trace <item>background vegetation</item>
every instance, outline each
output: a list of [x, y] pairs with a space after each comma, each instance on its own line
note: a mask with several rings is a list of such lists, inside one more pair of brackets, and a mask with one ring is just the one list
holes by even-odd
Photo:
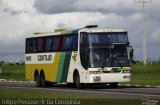
[[[137, 85], [151, 85], [155, 86], [156, 85], [160, 85], [160, 63], [156, 62], [157, 63], [148, 64], [145, 66], [142, 64], [132, 64], [132, 78], [130, 83], [126, 83], [128, 84]], [[0, 75], [0, 79], [6, 79], [10, 80], [8, 79], [21, 80], [25, 80], [25, 65], [18, 65], [14, 64], [16, 65], [0, 65], [0, 68], [2, 72]]]
[[[129, 105], [142, 105], [142, 100], [138, 100], [116, 99], [104, 99], [103, 97], [83, 95], [80, 95], [76, 93], [69, 93], [65, 94], [48, 91], [33, 90], [27, 89], [6, 88], [0, 88], [0, 104], [2, 104], [2, 99], [15, 99], [36, 100], [45, 100], [49, 99], [53, 100], [58, 99], [76, 99], [80, 100], [81, 104], [82, 105]], [[151, 85], [155, 86], [156, 85], [160, 85], [160, 63], [154, 63], [151, 65], [152, 64], [148, 64], [145, 66], [142, 64], [133, 64], [132, 67], [132, 78], [130, 83], [128, 84], [137, 85]], [[0, 65], [1, 72], [0, 77], [0, 79], [4, 79], [11, 80], [9, 79], [18, 80], [25, 80], [25, 65], [6, 65], [2, 64], [4, 65]]]

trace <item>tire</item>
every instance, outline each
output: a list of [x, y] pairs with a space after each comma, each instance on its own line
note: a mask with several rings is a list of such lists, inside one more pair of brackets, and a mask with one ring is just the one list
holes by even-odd
[[78, 89], [84, 89], [84, 87], [85, 87], [83, 83], [80, 83], [80, 78], [78, 72], [75, 76], [75, 84]]
[[118, 83], [117, 82], [115, 83], [109, 83], [109, 87], [112, 88], [117, 88], [118, 87]]
[[35, 78], [36, 85], [37, 87], [41, 87], [41, 83], [39, 73], [37, 72], [36, 71], [35, 75], [34, 79]]
[[44, 72], [42, 72], [40, 76], [41, 87], [46, 87], [47, 85], [47, 81], [46, 83]]

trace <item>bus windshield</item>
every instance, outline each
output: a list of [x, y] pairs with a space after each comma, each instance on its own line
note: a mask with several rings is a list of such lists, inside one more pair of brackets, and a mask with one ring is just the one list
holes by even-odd
[[89, 43], [127, 43], [128, 41], [128, 37], [127, 33], [90, 33], [88, 34], [89, 36]]
[[82, 57], [84, 57], [85, 56], [81, 56], [82, 61], [85, 61], [85, 63], [84, 65], [88, 64], [87, 65], [88, 68], [102, 67], [128, 67], [130, 66], [130, 62], [128, 58], [127, 49], [128, 43], [128, 37], [127, 33], [84, 33], [86, 34], [81, 34], [81, 55], [85, 55], [86, 59]]
[[121, 45], [116, 46], [118, 45], [114, 45], [114, 48], [112, 44], [112, 48], [109, 46], [90, 46], [89, 58], [90, 64], [89, 62], [89, 67], [93, 68], [96, 67], [102, 67], [100, 68], [109, 67], [129, 67], [130, 65], [130, 63], [128, 59], [126, 47], [123, 45], [119, 46]]

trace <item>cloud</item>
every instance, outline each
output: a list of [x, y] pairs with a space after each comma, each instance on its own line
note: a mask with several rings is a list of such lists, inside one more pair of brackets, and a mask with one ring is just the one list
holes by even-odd
[[151, 36], [154, 41], [159, 42], [160, 42], [160, 29], [158, 29], [151, 35], [153, 36]]
[[123, 0], [124, 1], [118, 0], [111, 0], [113, 1], [105, 0], [73, 0], [63, 0], [63, 2], [59, 0], [36, 0], [34, 5], [37, 10], [37, 11], [41, 12], [45, 14], [52, 14], [68, 12], [94, 12], [109, 13], [124, 14], [126, 15], [136, 11], [136, 8], [131, 5], [133, 5], [133, 1]]
[[[133, 47], [135, 50], [135, 55], [137, 59], [141, 59], [143, 54], [142, 51], [142, 22], [141, 5], [137, 4], [132, 0], [111, 0], [113, 1], [105, 0], [63, 0], [63, 2], [59, 0], [1, 0], [0, 3], [0, 49], [1, 47], [0, 54], [0, 59], [7, 59], [12, 58], [18, 57], [16, 58], [24, 59], [25, 38], [28, 36], [33, 36], [32, 33], [35, 32], [50, 32], [54, 30], [54, 28], [58, 28], [65, 27], [71, 29], [81, 28], [87, 25], [92, 24], [96, 24], [102, 27], [111, 27], [127, 29], [128, 30], [129, 38]], [[155, 59], [160, 56], [158, 52], [160, 52], [159, 45], [160, 45], [160, 41], [159, 37], [160, 33], [159, 27], [160, 17], [159, 13], [160, 7], [159, 8], [160, 1], [156, 0], [151, 4], [146, 5], [145, 11], [146, 25], [147, 45], [147, 49], [149, 57]], [[155, 52], [154, 54], [151, 54], [150, 51]]]

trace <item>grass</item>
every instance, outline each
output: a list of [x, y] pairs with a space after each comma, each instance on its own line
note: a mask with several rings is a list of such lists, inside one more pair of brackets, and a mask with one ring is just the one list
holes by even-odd
[[[4, 88], [0, 88], [0, 104], [2, 104], [2, 100], [3, 99], [8, 99], [15, 100], [19, 99], [30, 100], [45, 100], [45, 102], [49, 99], [54, 101], [57, 99], [67, 100], [74, 99], [80, 100], [80, 105], [142, 105], [142, 100], [134, 100], [116, 99], [105, 99], [102, 97], [94, 96], [90, 96], [85, 94], [69, 93], [60, 94], [55, 92], [47, 91], [34, 90], [24, 89], [18, 89]], [[160, 63], [155, 63], [152, 65], [148, 65], [144, 66], [141, 64], [133, 64], [132, 67], [132, 78], [130, 83], [132, 84], [147, 85], [160, 85]], [[25, 70], [25, 66], [23, 65], [0, 65], [1, 70], [2, 68], [2, 73], [0, 76], [1, 79], [10, 79], [21, 80], [25, 80], [24, 72]], [[55, 103], [52, 104], [56, 105]], [[7, 105], [5, 104], [3, 104], [3, 105]], [[41, 104], [40, 102], [39, 104]], [[24, 103], [23, 105], [25, 105]]]
[[23, 65], [0, 65], [0, 67], [2, 71], [1, 75], [0, 73], [0, 78], [3, 79], [10, 79], [21, 80], [25, 80], [25, 73], [24, 75], [25, 70], [25, 66]]
[[[129, 105], [141, 105], [142, 103], [142, 101], [140, 100], [128, 100], [108, 99], [104, 99], [99, 97], [93, 96], [77, 95], [76, 93], [72, 94], [74, 93], [62, 94], [64, 93], [59, 94], [54, 92], [48, 91], [33, 90], [25, 89], [15, 89], [7, 88], [9, 89], [1, 88], [0, 89], [0, 94], [1, 92], [0, 99], [0, 104], [2, 104], [2, 100], [23, 100], [27, 101], [32, 100], [45, 101], [45, 103], [46, 105], [48, 100], [52, 100], [54, 105], [58, 105], [54, 102], [57, 100], [77, 100], [77, 104], [75, 105], [79, 105], [78, 101], [79, 103], [80, 101], [80, 105]], [[43, 103], [40, 103], [36, 105], [40, 105]], [[5, 103], [4, 105], [6, 105]], [[65, 103], [64, 105], [66, 105]], [[72, 103], [71, 105], [73, 105]]]
[[152, 64], [148, 64], [145, 66], [141, 64], [133, 64], [132, 67], [132, 73], [131, 84], [144, 85], [151, 85], [155, 86], [156, 85], [160, 85], [160, 63], [154, 63], [151, 65]]
[[[137, 85], [151, 85], [155, 86], [156, 85], [160, 85], [160, 63], [154, 63], [151, 65], [152, 64], [148, 64], [145, 66], [142, 64], [133, 64], [132, 67], [132, 76], [130, 84]], [[2, 74], [0, 76], [1, 79], [10, 79], [21, 80], [25, 80], [25, 73], [24, 75], [25, 70], [25, 66], [23, 65], [0, 65], [0, 67], [2, 70]]]

